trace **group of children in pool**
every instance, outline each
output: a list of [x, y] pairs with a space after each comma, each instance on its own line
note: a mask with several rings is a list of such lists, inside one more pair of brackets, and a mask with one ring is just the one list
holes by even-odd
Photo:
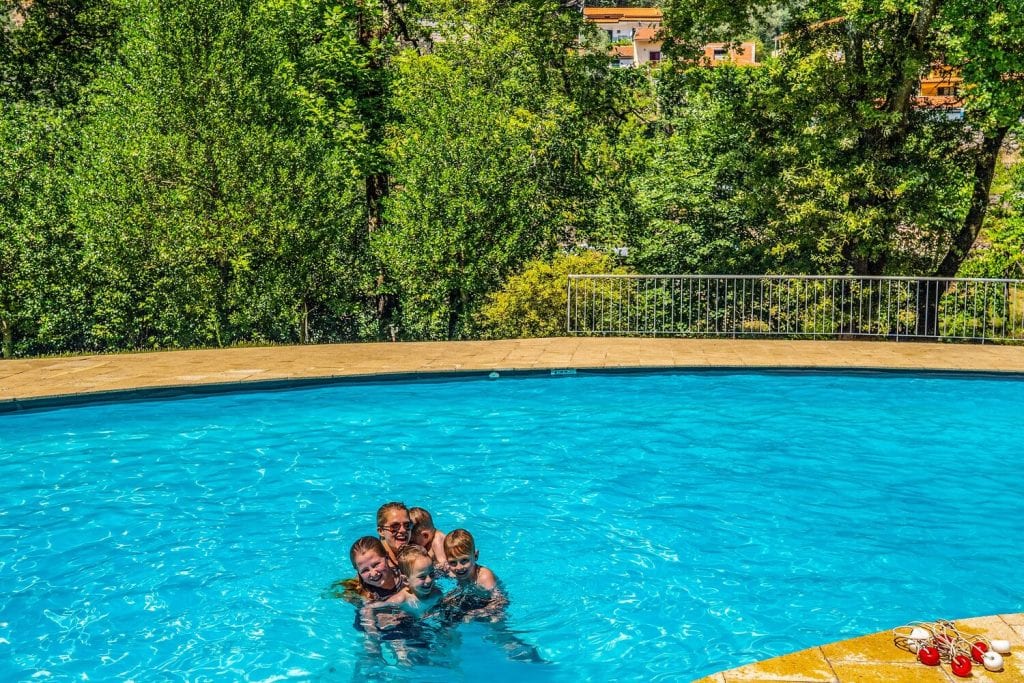
[[[378, 537], [362, 536], [350, 548], [350, 560], [358, 576], [343, 582], [344, 597], [362, 606], [361, 619], [364, 629], [375, 630], [382, 627], [378, 614], [400, 612], [417, 619], [442, 610], [448, 618], [470, 619], [482, 616], [494, 616], [507, 603], [494, 572], [477, 563], [478, 554], [472, 534], [462, 528], [446, 534], [435, 527], [430, 512], [420, 507], [407, 508], [402, 502], [389, 502], [379, 508], [377, 515]], [[443, 576], [454, 578], [457, 586], [445, 596], [435, 580]]]

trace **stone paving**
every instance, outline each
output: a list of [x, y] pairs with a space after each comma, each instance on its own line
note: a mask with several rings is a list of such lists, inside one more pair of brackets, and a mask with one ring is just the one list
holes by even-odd
[[[386, 375], [528, 371], [562, 369], [691, 368], [775, 368], [958, 371], [1024, 374], [1024, 347], [1016, 346], [841, 341], [719, 340], [615, 338], [554, 338], [481, 342], [379, 343], [268, 347], [43, 358], [0, 361], [0, 412], [41, 406], [54, 401], [89, 400], [141, 389], [199, 390], [230, 387], [238, 384]], [[970, 632], [1011, 641], [1013, 653], [1006, 658], [1003, 672], [992, 673], [977, 665], [969, 680], [955, 677], [946, 665], [926, 667], [894, 645], [889, 631], [817, 647], [701, 678], [700, 683], [880, 683], [973, 681], [999, 683], [1024, 683], [1024, 613], [960, 620], [957, 625]], [[922, 620], [943, 615], [921, 615]]]
[[1010, 641], [1011, 653], [1004, 657], [1002, 671], [991, 672], [975, 662], [967, 679], [952, 674], [948, 664], [926, 666], [915, 659], [914, 655], [895, 646], [891, 630], [809, 649], [737, 668], [700, 679], [694, 683], [949, 683], [957, 681], [971, 681], [979, 683], [1021, 683], [1024, 679], [1024, 613], [956, 620], [955, 625], [964, 632], [979, 635], [992, 640], [1001, 639]]
[[0, 411], [30, 399], [160, 387], [191, 387], [244, 382], [344, 377], [404, 373], [478, 372], [572, 368], [729, 368], [801, 368], [898, 369], [1024, 373], [1024, 347], [1010, 346], [844, 341], [722, 340], [610, 338], [552, 338], [502, 341], [380, 343], [291, 346], [79, 356], [0, 361]]

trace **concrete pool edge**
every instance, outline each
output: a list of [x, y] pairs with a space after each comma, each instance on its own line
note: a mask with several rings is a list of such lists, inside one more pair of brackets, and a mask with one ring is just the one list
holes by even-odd
[[599, 338], [589, 337], [483, 341], [373, 343], [263, 347], [6, 360], [0, 361], [0, 412], [94, 401], [123, 400], [149, 393], [156, 396], [295, 386], [342, 381], [379, 381], [390, 379], [465, 377], [492, 372], [525, 374], [565, 369], [615, 371], [621, 372], [683, 369], [829, 371], [922, 371], [934, 373], [965, 373], [998, 376], [1024, 375], [1024, 346], [1011, 346], [847, 341], [637, 338]]
[[962, 678], [953, 674], [946, 662], [932, 668], [919, 663], [912, 654], [895, 646], [891, 629], [807, 649], [716, 673], [698, 680], [693, 683], [888, 683], [914, 683], [923, 682], [950, 683], [967, 680], [989, 683], [1012, 683], [1024, 680], [1024, 613], [954, 619], [957, 627], [967, 632], [991, 639], [1010, 640], [1011, 654], [1004, 656], [1002, 671], [992, 672], [975, 663], [968, 678]]

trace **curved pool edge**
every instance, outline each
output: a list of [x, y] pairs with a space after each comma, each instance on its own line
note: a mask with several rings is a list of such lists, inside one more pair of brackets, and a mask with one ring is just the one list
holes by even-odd
[[266, 388], [278, 388], [344, 380], [379, 381], [389, 379], [463, 377], [496, 371], [523, 374], [569, 369], [619, 371], [653, 369], [893, 370], [1011, 375], [1024, 374], [1024, 346], [1008, 346], [867, 341], [629, 338], [603, 338], [587, 337], [482, 341], [369, 343], [217, 349], [6, 360], [0, 361], [0, 413], [88, 402]]
[[996, 683], [1010, 683], [1024, 680], [1024, 612], [958, 619], [953, 621], [960, 630], [988, 638], [1010, 640], [1011, 654], [1004, 657], [1003, 670], [991, 673], [978, 664], [974, 666], [969, 678], [961, 678], [954, 675], [947, 664], [929, 667], [917, 662], [913, 655], [894, 646], [892, 631], [888, 630], [816, 647], [730, 669], [699, 679], [693, 683], [784, 683], [913, 683], [926, 682], [949, 683], [966, 680]]

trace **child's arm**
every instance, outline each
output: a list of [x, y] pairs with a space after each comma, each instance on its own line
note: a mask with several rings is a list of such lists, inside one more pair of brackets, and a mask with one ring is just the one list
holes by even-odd
[[407, 611], [406, 602], [408, 594], [403, 590], [383, 601], [372, 603], [363, 608], [364, 622], [368, 621], [372, 623], [374, 630], [386, 630], [395, 626], [398, 622], [398, 615], [402, 612]]
[[432, 545], [432, 549], [436, 566], [443, 572], [447, 574], [452, 574], [444, 548], [444, 541], [446, 537], [445, 533], [439, 530], [435, 529]]
[[485, 588], [481, 581], [481, 575], [485, 572], [479, 572], [475, 586], [480, 593], [486, 595], [488, 599], [486, 604], [476, 609], [468, 611], [465, 616], [467, 621], [476, 620], [497, 622], [504, 618], [504, 610], [508, 606], [509, 600], [503, 591], [494, 574], [485, 568], [480, 568], [486, 571], [491, 588]]

